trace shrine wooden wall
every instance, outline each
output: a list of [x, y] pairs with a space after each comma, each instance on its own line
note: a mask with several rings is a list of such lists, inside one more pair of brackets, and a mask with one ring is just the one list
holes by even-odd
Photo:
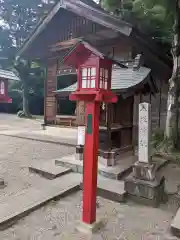
[[47, 74], [47, 78], [45, 81], [45, 96], [44, 113], [44, 119], [46, 124], [54, 124], [54, 123], [56, 116], [56, 101], [55, 94], [56, 93], [52, 92], [56, 90], [57, 79], [56, 81], [57, 75], [57, 61], [53, 59], [49, 59], [48, 62]]
[[[77, 15], [71, 12], [61, 9], [50, 22], [41, 34], [39, 35], [38, 36], [36, 40], [36, 44], [31, 46], [28, 51], [29, 56], [34, 56], [38, 58], [40, 56], [44, 58], [48, 57], [50, 54], [47, 50], [47, 45], [49, 49], [50, 49], [52, 45], [57, 44], [55, 43], [65, 42], [71, 39], [84, 37], [89, 34], [89, 35], [93, 36], [96, 32], [102, 29], [106, 29], [103, 26], [93, 22], [83, 17]], [[53, 30], [56, 29], [56, 31]]]
[[[160, 92], [154, 96], [146, 95], [148, 96], [135, 96], [134, 101], [134, 114], [133, 123], [136, 134], [133, 134], [137, 136], [138, 112], [138, 104], [144, 101], [151, 102], [152, 106], [152, 121], [153, 131], [157, 128], [164, 128], [165, 124], [166, 111], [167, 93], [168, 85], [163, 81], [160, 82], [157, 78], [156, 83], [158, 86]], [[49, 65], [47, 74], [47, 78], [45, 92], [46, 90], [45, 99], [45, 119], [47, 123], [55, 123], [56, 115], [56, 101], [55, 96], [52, 92], [56, 90], [56, 74], [63, 74], [63, 71], [67, 72], [72, 73], [71, 71], [75, 72], [75, 69], [70, 70], [67, 66], [57, 66], [57, 60], [49, 60]], [[59, 33], [60, 37], [60, 41], [66, 41], [72, 37], [76, 37], [89, 32], [95, 33], [99, 29], [98, 25], [86, 20], [86, 19], [73, 15], [72, 19], [69, 19], [67, 23], [69, 27], [67, 28], [62, 28]], [[117, 42], [110, 44], [104, 45], [102, 40], [102, 46], [98, 47], [101, 51], [116, 59], [123, 61], [132, 61], [132, 50], [133, 52], [132, 44], [130, 38], [125, 38], [120, 38]], [[82, 122], [78, 118], [78, 122]]]

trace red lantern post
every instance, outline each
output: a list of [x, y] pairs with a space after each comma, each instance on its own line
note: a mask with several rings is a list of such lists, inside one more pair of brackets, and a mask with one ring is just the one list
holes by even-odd
[[85, 42], [79, 42], [64, 58], [65, 63], [76, 68], [78, 71], [78, 87], [76, 92], [72, 93], [69, 100], [78, 101], [86, 101], [86, 134], [85, 138], [84, 159], [84, 167], [83, 184], [84, 188], [83, 197], [83, 214], [82, 219], [84, 223], [89, 224], [93, 224], [96, 220], [96, 201], [97, 183], [98, 161], [99, 135], [99, 128], [100, 106], [100, 102], [117, 102], [117, 97], [111, 92], [111, 80], [112, 64], [112, 60], [110, 60], [96, 49], [91, 46]]

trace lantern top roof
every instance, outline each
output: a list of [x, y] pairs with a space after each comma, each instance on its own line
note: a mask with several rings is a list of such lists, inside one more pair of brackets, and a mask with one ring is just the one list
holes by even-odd
[[125, 65], [115, 60], [114, 59], [109, 57], [103, 53], [98, 50], [98, 49], [94, 47], [86, 41], [82, 40], [79, 40], [78, 42], [74, 44], [72, 48], [64, 55], [61, 61], [61, 62], [66, 63], [66, 64], [77, 68], [77, 58], [82, 57], [82, 55], [87, 57], [93, 54], [101, 59], [104, 59], [112, 61], [113, 64], [116, 64], [123, 68], [128, 68]]

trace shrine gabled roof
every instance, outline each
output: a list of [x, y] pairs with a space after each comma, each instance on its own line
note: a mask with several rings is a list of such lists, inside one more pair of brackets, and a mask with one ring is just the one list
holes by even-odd
[[[114, 68], [112, 71], [112, 83], [111, 89], [113, 90], [120, 91], [124, 91], [130, 88], [137, 86], [143, 82], [144, 85], [148, 79], [149, 81], [151, 69], [141, 66], [139, 69], [135, 70], [132, 68], [124, 69], [126, 68]], [[77, 82], [63, 89], [61, 89], [56, 91], [57, 94], [65, 93], [69, 93], [75, 91], [76, 91], [77, 87]]]
[[0, 69], [0, 78], [2, 78], [10, 80], [19, 81], [20, 79], [14, 72]]
[[105, 11], [94, 2], [91, 0], [59, 0], [48, 14], [48, 15], [43, 18], [38, 24], [31, 34], [24, 43], [19, 52], [18, 53], [19, 56], [23, 55], [30, 46], [42, 32], [47, 26], [59, 11], [62, 9], [72, 12], [86, 18], [87, 19], [97, 23], [108, 28], [109, 28], [126, 36], [130, 36], [132, 29], [132, 25], [124, 21], [119, 18], [109, 14], [109, 13]]
[[[58, 26], [52, 24], [56, 24], [52, 21], [59, 15], [64, 12], [70, 12], [85, 18], [106, 28], [116, 33], [125, 37], [130, 37], [134, 45], [142, 52], [146, 52], [146, 54], [150, 60], [155, 65], [154, 68], [159, 69], [159, 76], [163, 76], [161, 69], [165, 72], [163, 79], [167, 79], [171, 76], [172, 68], [172, 60], [155, 41], [141, 32], [135, 27], [119, 18], [112, 15], [105, 11], [95, 3], [91, 0], [59, 0], [54, 6], [48, 14], [48, 15], [43, 18], [36, 27], [31, 34], [23, 44], [19, 50], [18, 55], [20, 56], [34, 58], [41, 58], [42, 51], [45, 57], [49, 55], [45, 54], [46, 50], [41, 51], [40, 47], [37, 52], [35, 45], [42, 45], [42, 49], [46, 49], [53, 44], [58, 41], [59, 35], [57, 34], [57, 30], [60, 26], [60, 22]], [[45, 41], [41, 38], [41, 34], [48, 29], [52, 29], [52, 33], [46, 37]], [[159, 65], [159, 67], [156, 66]]]

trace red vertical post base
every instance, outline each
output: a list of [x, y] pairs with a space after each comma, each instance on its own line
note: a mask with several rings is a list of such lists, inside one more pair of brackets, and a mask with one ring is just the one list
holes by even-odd
[[86, 121], [87, 125], [86, 130], [85, 144], [84, 153], [84, 164], [83, 185], [84, 185], [83, 190], [84, 188], [83, 197], [83, 214], [82, 219], [84, 223], [89, 224], [93, 224], [96, 220], [96, 204], [97, 182], [98, 160], [99, 135], [99, 123], [100, 107], [100, 103], [98, 102], [88, 102], [86, 106]]

